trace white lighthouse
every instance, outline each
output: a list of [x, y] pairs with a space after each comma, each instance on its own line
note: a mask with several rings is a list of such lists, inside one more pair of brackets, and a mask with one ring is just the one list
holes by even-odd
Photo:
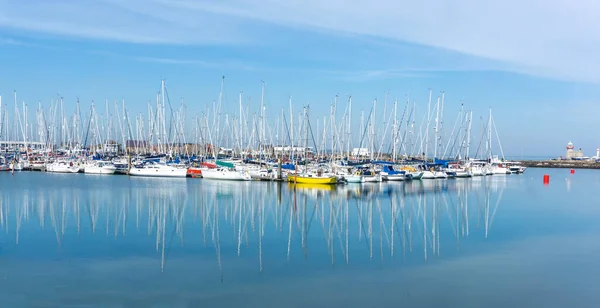
[[572, 142], [569, 142], [566, 147], [567, 151], [566, 152], [566, 158], [569, 159], [580, 159], [583, 157], [583, 153], [581, 149], [580, 149], [577, 151], [575, 151], [574, 146]]

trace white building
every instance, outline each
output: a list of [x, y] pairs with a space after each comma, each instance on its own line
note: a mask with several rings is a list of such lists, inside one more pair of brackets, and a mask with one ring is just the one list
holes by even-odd
[[351, 155], [353, 157], [365, 157], [370, 156], [370, 153], [368, 149], [366, 148], [353, 148]]
[[285, 154], [293, 152], [296, 153], [304, 153], [305, 151], [308, 153], [313, 153], [312, 147], [300, 147], [282, 146], [275, 146], [273, 149], [276, 154], [280, 154], [281, 153]]

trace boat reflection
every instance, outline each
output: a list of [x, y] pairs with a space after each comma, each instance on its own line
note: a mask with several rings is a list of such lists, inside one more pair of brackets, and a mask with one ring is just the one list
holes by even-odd
[[[170, 249], [175, 241], [185, 247], [184, 234], [190, 232], [194, 239], [201, 239], [205, 248], [214, 251], [216, 265], [224, 280], [221, 245], [234, 246], [238, 258], [255, 258], [242, 254], [244, 250], [257, 249], [258, 272], [263, 273], [264, 242], [268, 241], [270, 247], [282, 247], [265, 252], [290, 260], [297, 255], [308, 258], [311, 245], [321, 246], [325, 242], [327, 257], [333, 266], [336, 262], [351, 263], [353, 255], [366, 254], [372, 261], [378, 253], [381, 260], [392, 259], [400, 252], [404, 261], [418, 248], [425, 261], [441, 255], [443, 245], [456, 245], [467, 239], [474, 231], [487, 239], [502, 198], [505, 182], [485, 179], [465, 181], [411, 181], [413, 182], [338, 186], [277, 183], [235, 182], [213, 181], [200, 184], [196, 181], [169, 181], [168, 187], [156, 179], [136, 179], [136, 183], [130, 187], [116, 189], [108, 187], [72, 189], [44, 190], [24, 189], [0, 196], [0, 226], [8, 231], [14, 229], [16, 245], [28, 238], [20, 238], [21, 229], [39, 224], [45, 232], [50, 232], [46, 226], [50, 225], [58, 247], [69, 233], [105, 234], [117, 239], [128, 236], [144, 235], [152, 237], [161, 271], [165, 271]], [[448, 243], [449, 233], [455, 243]]]

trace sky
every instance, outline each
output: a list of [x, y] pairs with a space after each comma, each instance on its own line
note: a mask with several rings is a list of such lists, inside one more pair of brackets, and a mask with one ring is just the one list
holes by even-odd
[[505, 156], [564, 156], [566, 143], [571, 141], [591, 157], [600, 143], [595, 133], [600, 106], [597, 102], [600, 92], [600, 39], [591, 29], [599, 29], [600, 2], [585, 0], [574, 3], [563, 0], [549, 2], [538, 0], [525, 1], [509, 0], [492, 3], [469, 0], [444, 1], [359, 0], [262, 0], [170, 0], [20, 1], [0, 0], [0, 90], [4, 103], [12, 103], [15, 90], [20, 103], [47, 105], [60, 94], [73, 111], [77, 98], [86, 110], [93, 101], [100, 105], [105, 101], [124, 100], [131, 113], [147, 112], [147, 101], [154, 101], [162, 79], [166, 80], [170, 99], [178, 103], [183, 98], [189, 116], [205, 111], [218, 98], [222, 76], [225, 76], [224, 112], [237, 113], [239, 91], [254, 110], [260, 105], [261, 85], [265, 82], [265, 104], [270, 113], [279, 114], [292, 96], [295, 112], [310, 103], [312, 116], [322, 118], [328, 115], [336, 94], [343, 107], [351, 94], [356, 124], [361, 110], [369, 111], [375, 98], [381, 115], [387, 96], [388, 114], [394, 99], [405, 102], [408, 96], [418, 104], [420, 115], [425, 112], [430, 88], [436, 97], [445, 91], [445, 122], [453, 122], [462, 104], [473, 112], [474, 126], [485, 120], [491, 107]]

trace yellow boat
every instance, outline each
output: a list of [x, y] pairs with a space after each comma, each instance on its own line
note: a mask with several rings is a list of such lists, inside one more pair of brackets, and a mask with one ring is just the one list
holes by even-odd
[[302, 184], [336, 184], [337, 182], [337, 177], [333, 176], [329, 177], [321, 177], [309, 175], [297, 175], [291, 174], [287, 176], [288, 182], [294, 182]]

